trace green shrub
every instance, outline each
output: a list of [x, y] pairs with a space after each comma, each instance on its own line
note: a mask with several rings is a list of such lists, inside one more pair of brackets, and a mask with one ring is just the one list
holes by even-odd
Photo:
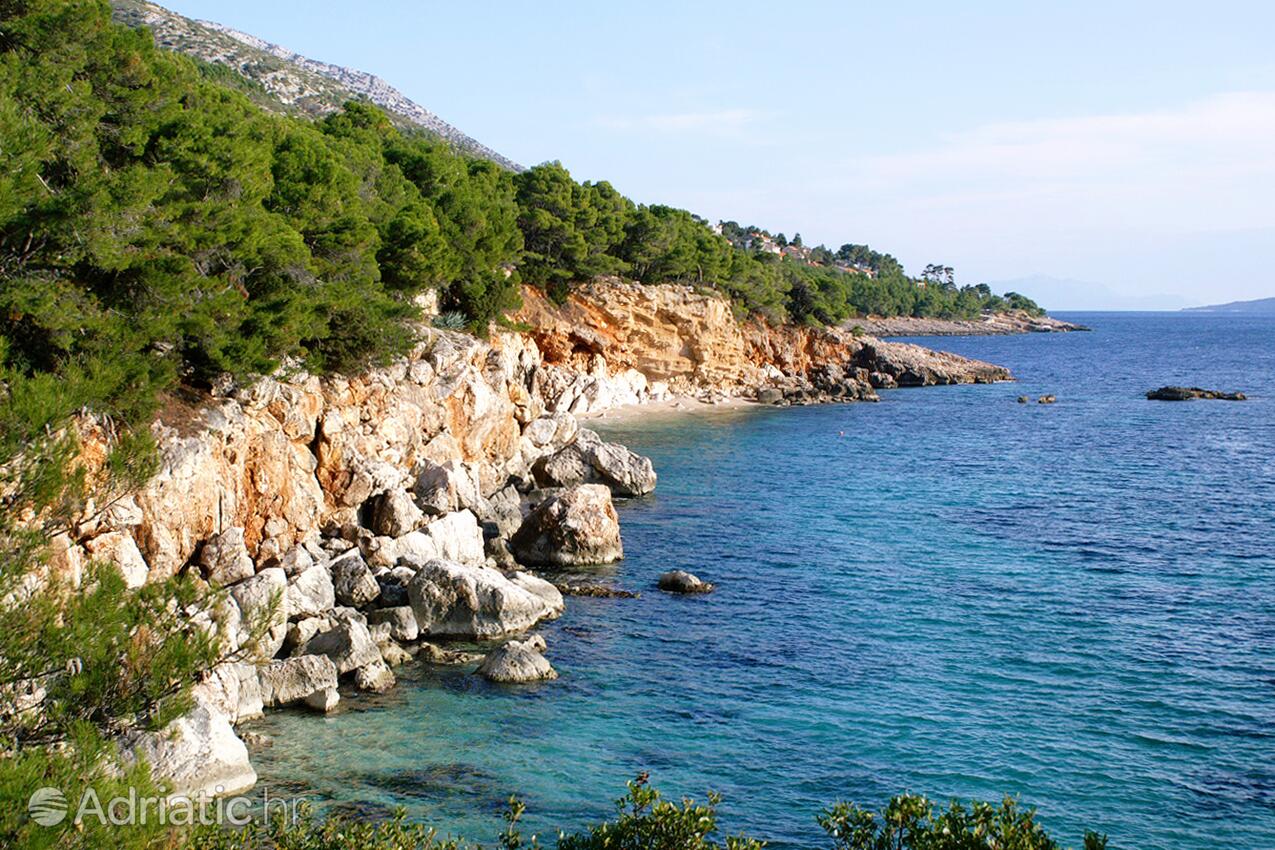
[[[902, 795], [893, 798], [882, 812], [874, 813], [849, 803], [839, 803], [824, 811], [817, 820], [833, 841], [833, 850], [977, 850], [1061, 850], [1061, 845], [1052, 839], [1036, 821], [1034, 810], [1021, 808], [1013, 798], [1006, 797], [999, 807], [983, 802], [974, 802], [967, 807], [954, 801], [946, 810], [940, 810], [926, 797], [915, 795]], [[1084, 850], [1106, 850], [1107, 838], [1089, 831], [1084, 838]]]

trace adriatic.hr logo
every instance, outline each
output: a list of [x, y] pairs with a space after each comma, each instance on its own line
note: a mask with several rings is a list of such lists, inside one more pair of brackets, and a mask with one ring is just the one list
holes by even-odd
[[34, 822], [42, 826], [54, 826], [62, 822], [66, 816], [68, 809], [68, 804], [65, 796], [59, 789], [51, 787], [41, 787], [34, 792], [29, 799], [28, 808], [29, 815]]

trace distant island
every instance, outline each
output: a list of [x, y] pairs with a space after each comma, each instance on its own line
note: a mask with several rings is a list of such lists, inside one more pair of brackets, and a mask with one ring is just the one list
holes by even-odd
[[1183, 308], [1188, 311], [1205, 312], [1232, 313], [1251, 315], [1275, 315], [1275, 297], [1264, 298], [1244, 301], [1237, 301], [1216, 305], [1212, 305], [1197, 307]]

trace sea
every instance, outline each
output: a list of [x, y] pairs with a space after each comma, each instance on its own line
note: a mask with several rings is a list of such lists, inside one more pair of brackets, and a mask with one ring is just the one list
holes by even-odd
[[[1017, 797], [1064, 846], [1079, 847], [1086, 829], [1109, 834], [1112, 849], [1275, 848], [1275, 318], [1182, 313], [1078, 313], [1059, 316], [1090, 326], [1089, 333], [919, 339], [915, 342], [1008, 366], [1016, 383], [882, 391], [881, 402], [666, 415], [594, 423], [603, 434], [653, 458], [660, 479], [654, 495], [618, 504], [627, 558], [588, 572], [586, 579], [640, 592], [639, 599], [568, 598], [565, 616], [541, 628], [559, 680], [530, 686], [494, 686], [465, 669], [410, 664], [387, 696], [347, 695], [334, 717], [284, 710], [252, 725], [274, 743], [252, 757], [270, 796], [306, 796], [321, 810], [377, 819], [398, 810], [445, 833], [491, 843], [511, 794], [526, 803], [525, 829], [546, 841], [611, 815], [627, 781], [643, 772], [670, 799], [719, 793], [723, 832], [748, 833], [784, 850], [827, 846], [814, 820], [822, 808], [842, 799], [876, 809], [903, 791], [939, 801]], [[1143, 394], [1166, 383], [1244, 391], [1248, 401], [1152, 402]], [[684, 568], [717, 586], [712, 594], [684, 598], [656, 590], [659, 573]]]

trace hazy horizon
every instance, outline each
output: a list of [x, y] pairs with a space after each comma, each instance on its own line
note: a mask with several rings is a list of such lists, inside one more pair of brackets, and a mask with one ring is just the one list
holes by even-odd
[[[1275, 5], [1231, 2], [1202, 8], [1184, 3], [1080, 4], [1037, 10], [999, 2], [973, 10], [928, 3], [906, 8], [807, 2], [777, 15], [772, 7], [743, 3], [726, 8], [655, 2], [636, 9], [566, 3], [534, 8], [513, 4], [431, 7], [394, 0], [364, 3], [173, 0], [165, 5], [188, 16], [218, 21], [319, 59], [374, 73], [479, 141], [526, 165], [559, 158], [578, 179], [605, 179], [636, 200], [683, 206], [711, 220], [732, 219], [830, 245], [866, 243], [897, 256], [913, 274], [932, 261], [955, 266], [959, 283], [1013, 281], [1052, 309], [1120, 307], [1171, 308], [1275, 296], [1275, 147], [1275, 67], [1265, 37], [1275, 26]], [[1056, 281], [1082, 282], [1059, 291]]]

